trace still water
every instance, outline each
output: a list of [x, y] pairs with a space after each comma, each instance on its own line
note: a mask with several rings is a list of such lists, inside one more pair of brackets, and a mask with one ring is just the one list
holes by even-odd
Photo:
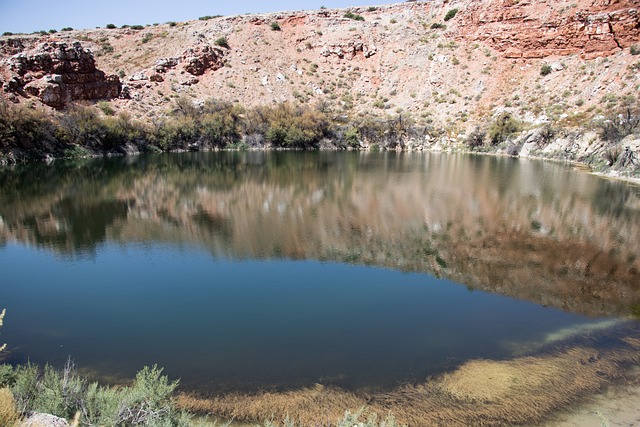
[[181, 154], [36, 165], [0, 170], [0, 306], [8, 309], [0, 341], [9, 343], [9, 362], [50, 363], [60, 367], [69, 355], [84, 372], [112, 382], [131, 377], [143, 366], [156, 363], [185, 388], [206, 391], [281, 389], [324, 383], [352, 389], [381, 389], [421, 379], [477, 358], [508, 358], [545, 349], [577, 333], [635, 324], [632, 318], [640, 313], [640, 188], [600, 179], [562, 165], [503, 158], [431, 154], [226, 152]]

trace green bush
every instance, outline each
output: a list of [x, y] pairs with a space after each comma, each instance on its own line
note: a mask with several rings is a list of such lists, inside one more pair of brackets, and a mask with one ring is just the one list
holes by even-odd
[[345, 143], [349, 147], [355, 148], [360, 147], [360, 141], [361, 137], [358, 129], [354, 127], [349, 127], [344, 134], [343, 138]]
[[431, 30], [432, 29], [445, 29], [446, 27], [445, 25], [437, 22], [435, 22], [430, 25]]
[[56, 125], [47, 114], [43, 111], [23, 106], [16, 107], [8, 105], [4, 100], [0, 100], [0, 136], [0, 148], [12, 146], [27, 150], [37, 150], [49, 146], [55, 139]]
[[4, 31], [2, 35], [5, 36], [12, 36], [13, 34], [12, 32], [6, 31], [5, 33]]
[[132, 25], [128, 28], [130, 28], [134, 30], [143, 30], [144, 28], [144, 26], [142, 25]]
[[110, 102], [104, 101], [100, 101], [95, 105], [107, 116], [113, 116], [115, 113], [115, 111], [109, 103]]
[[69, 419], [80, 413], [81, 425], [128, 426], [164, 426], [185, 427], [189, 425], [190, 415], [176, 409], [174, 393], [179, 381], [169, 381], [167, 376], [162, 375], [162, 369], [156, 366], [143, 368], [137, 375], [131, 386], [115, 388], [104, 387], [96, 383], [89, 383], [78, 375], [73, 364], [69, 360], [62, 372], [58, 371], [47, 365], [41, 372], [35, 365], [29, 364], [17, 367], [12, 373], [11, 379], [1, 385], [9, 386], [14, 397], [17, 412], [24, 415], [31, 411], [42, 412]]
[[294, 106], [288, 103], [283, 103], [273, 107], [264, 107], [257, 109], [259, 115], [263, 123], [259, 125], [261, 129], [267, 129], [264, 133], [267, 141], [275, 147], [300, 148], [311, 148], [316, 146], [319, 141], [329, 133], [329, 123], [325, 114], [319, 111], [299, 106]]
[[449, 21], [449, 20], [454, 18], [458, 12], [458, 10], [459, 9], [455, 8], [448, 11], [444, 18], [444, 21]]
[[214, 44], [221, 47], [229, 49], [230, 47], [227, 39], [225, 38], [227, 37], [220, 37], [214, 41]]
[[270, 26], [273, 31], [281, 31], [281, 27], [280, 27], [279, 23], [274, 21], [274, 22], [271, 23]]
[[73, 31], [73, 28], [71, 27], [65, 27], [60, 30], [62, 31]]
[[499, 144], [508, 140], [510, 136], [520, 130], [521, 126], [519, 121], [513, 117], [508, 113], [506, 112], [499, 115], [490, 125], [487, 133], [490, 143], [494, 146]]
[[635, 44], [630, 46], [630, 54], [633, 55], [639, 55], [640, 53], [640, 46], [639, 46]]
[[486, 135], [486, 131], [482, 130], [480, 127], [476, 127], [473, 131], [472, 130], [466, 138], [465, 144], [470, 148], [473, 149], [483, 146]]
[[358, 21], [363, 21], [365, 20], [363, 16], [356, 14], [350, 11], [349, 11], [342, 15], [346, 18]]
[[113, 29], [117, 28], [115, 24], [109, 23], [111, 24], [107, 24], [106, 27], [108, 29]]
[[544, 64], [541, 66], [540, 75], [545, 76], [549, 75], [553, 70], [551, 66], [548, 64]]

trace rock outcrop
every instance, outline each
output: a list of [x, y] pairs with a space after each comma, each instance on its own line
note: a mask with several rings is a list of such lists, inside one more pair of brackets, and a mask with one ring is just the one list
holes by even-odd
[[497, 1], [473, 2], [460, 14], [459, 39], [481, 41], [489, 44], [508, 58], [543, 58], [555, 55], [579, 54], [585, 59], [611, 55], [637, 42], [640, 25], [639, 0], [595, 0], [589, 6], [577, 9], [575, 4], [571, 4], [506, 0]]
[[224, 54], [222, 49], [209, 46], [202, 47], [197, 47], [187, 50], [183, 55], [184, 69], [189, 73], [196, 76], [203, 75], [206, 71], [210, 69], [214, 71], [223, 67], [224, 65]]
[[89, 100], [117, 98], [121, 90], [121, 84], [117, 75], [107, 75], [96, 68], [93, 53], [87, 49], [83, 49], [79, 42], [74, 43], [71, 47], [64, 43], [51, 42], [42, 44], [33, 50], [16, 54], [8, 59], [8, 68], [12, 74], [4, 88], [8, 92], [15, 92], [25, 96], [33, 96], [38, 98], [45, 104], [58, 109], [64, 108], [68, 102], [76, 100]]

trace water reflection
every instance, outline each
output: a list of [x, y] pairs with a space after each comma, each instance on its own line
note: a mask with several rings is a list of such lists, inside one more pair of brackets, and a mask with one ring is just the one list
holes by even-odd
[[1, 170], [0, 175], [0, 239], [3, 243], [14, 240], [54, 251], [66, 257], [91, 255], [102, 242], [157, 242], [204, 247], [214, 256], [237, 259], [276, 258], [330, 260], [430, 273], [464, 283], [471, 289], [481, 289], [589, 315], [626, 315], [640, 312], [640, 192], [637, 187], [598, 178], [554, 164], [503, 158], [430, 154], [225, 152], [154, 156], [39, 165]]

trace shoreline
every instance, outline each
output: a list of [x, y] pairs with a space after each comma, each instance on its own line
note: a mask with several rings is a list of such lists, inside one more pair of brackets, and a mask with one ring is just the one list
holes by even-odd
[[256, 151], [272, 152], [285, 151], [336, 151], [381, 152], [385, 151], [403, 153], [431, 153], [477, 155], [542, 161], [573, 166], [575, 170], [587, 173], [600, 178], [624, 182], [630, 184], [640, 186], [640, 175], [622, 176], [615, 170], [610, 170], [606, 172], [595, 171], [590, 163], [568, 159], [561, 159], [536, 155], [512, 155], [499, 151], [473, 151], [451, 147], [447, 149], [432, 146], [421, 149], [376, 149], [369, 147], [364, 147], [359, 149], [323, 148], [300, 149], [296, 148], [263, 147], [253, 148], [227, 148], [205, 149], [196, 151], [186, 150], [178, 150], [157, 152], [153, 151], [143, 152], [138, 151], [130, 153], [93, 153], [79, 157], [55, 157], [49, 154], [44, 158], [10, 163], [4, 158], [0, 156], [0, 167], [41, 163], [51, 164], [57, 160], [64, 161], [84, 159], [93, 159], [119, 157], [133, 157], [145, 154], [165, 154], [195, 152], [233, 152]]

